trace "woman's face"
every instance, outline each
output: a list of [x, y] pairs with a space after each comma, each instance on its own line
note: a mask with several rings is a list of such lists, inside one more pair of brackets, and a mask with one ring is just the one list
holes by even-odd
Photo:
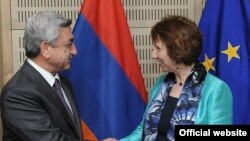
[[156, 60], [157, 60], [157, 63], [158, 61], [161, 67], [164, 72], [174, 72], [176, 69], [176, 63], [169, 57], [168, 52], [168, 51], [165, 44], [159, 39], [154, 42], [154, 46], [152, 52], [152, 58]]

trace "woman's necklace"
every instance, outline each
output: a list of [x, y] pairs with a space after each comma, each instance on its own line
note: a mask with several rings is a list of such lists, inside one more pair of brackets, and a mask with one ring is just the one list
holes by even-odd
[[181, 82], [179, 82], [179, 85], [182, 86], [184, 84]]
[[[181, 82], [178, 83], [180, 87], [181, 86], [184, 84]], [[177, 84], [177, 81], [175, 79], [174, 84]]]

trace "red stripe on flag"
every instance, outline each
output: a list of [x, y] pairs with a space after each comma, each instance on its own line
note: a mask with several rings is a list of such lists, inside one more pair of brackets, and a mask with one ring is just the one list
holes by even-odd
[[124, 12], [123, 7], [120, 0], [100, 0], [97, 2], [94, 0], [85, 0], [81, 9], [82, 14], [86, 17], [88, 21], [92, 26], [97, 34], [105, 45], [106, 45], [108, 49], [113, 55], [119, 63], [123, 69], [126, 74], [132, 82], [135, 87], [140, 94], [145, 103], [147, 103], [147, 94], [142, 76], [132, 40]]

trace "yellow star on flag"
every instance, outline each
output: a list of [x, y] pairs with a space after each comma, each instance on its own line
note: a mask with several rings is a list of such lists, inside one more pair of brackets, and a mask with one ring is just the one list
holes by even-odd
[[210, 69], [215, 70], [214, 66], [213, 68], [213, 63], [215, 59], [215, 57], [211, 59], [208, 58], [206, 54], [205, 57], [205, 61], [203, 63], [204, 67], [205, 65], [206, 71], [209, 71]]
[[239, 55], [237, 53], [238, 48], [239, 50], [240, 45], [233, 47], [229, 41], [228, 44], [228, 49], [221, 52], [228, 55], [228, 62], [230, 62], [233, 57], [240, 59]]

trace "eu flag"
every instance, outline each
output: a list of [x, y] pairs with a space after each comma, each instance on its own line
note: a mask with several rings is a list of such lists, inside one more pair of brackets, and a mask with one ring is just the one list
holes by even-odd
[[73, 31], [74, 35], [74, 42], [77, 49], [78, 53], [73, 59], [71, 63], [71, 70], [65, 74], [71, 81], [73, 85], [76, 100], [78, 104], [81, 116], [84, 135], [84, 139], [90, 141], [103, 139], [109, 137], [121, 138], [127, 135], [136, 128], [142, 119], [147, 101], [147, 94], [140, 68], [126, 19], [121, 0], [84, 0], [77, 20]]
[[204, 49], [203, 53], [201, 57], [203, 59], [206, 69], [225, 81], [230, 87], [232, 91], [233, 95], [233, 117], [233, 124], [250, 124], [250, 0], [208, 0], [205, 6], [199, 25], [200, 28], [203, 33], [204, 37], [203, 47]]

